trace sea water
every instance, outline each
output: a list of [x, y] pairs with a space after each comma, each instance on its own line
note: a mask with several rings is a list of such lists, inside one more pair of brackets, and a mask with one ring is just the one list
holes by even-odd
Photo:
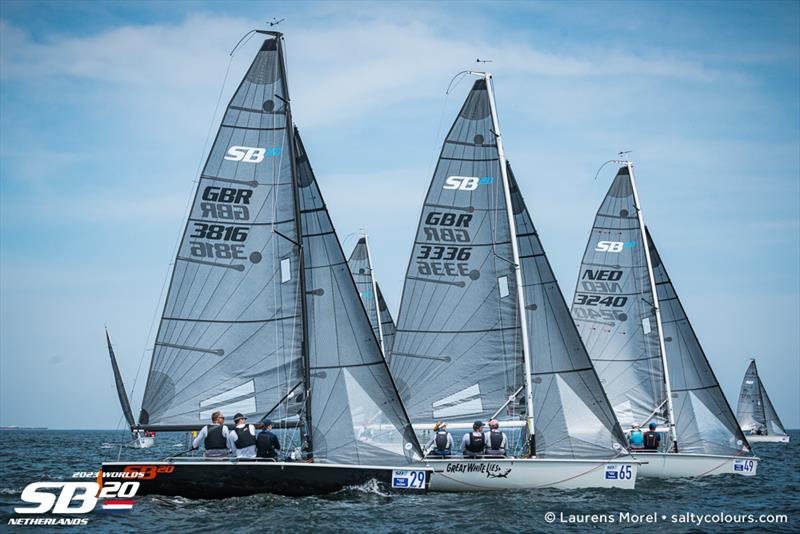
[[[265, 495], [217, 500], [191, 500], [175, 497], [137, 496], [131, 512], [110, 514], [97, 509], [83, 516], [66, 517], [86, 519], [85, 526], [27, 527], [11, 525], [9, 521], [27, 516], [13, 512], [15, 507], [32, 505], [21, 502], [22, 489], [33, 482], [72, 480], [73, 474], [96, 472], [103, 460], [154, 460], [185, 451], [187, 442], [184, 434], [158, 434], [155, 447], [145, 450], [119, 449], [130, 436], [126, 431], [42, 431], [0, 431], [0, 532], [32, 528], [39, 532], [70, 531], [179, 533], [216, 530], [220, 532], [366, 532], [375, 533], [412, 532], [509, 532], [616, 531], [635, 532], [740, 532], [746, 530], [766, 532], [800, 532], [800, 431], [791, 431], [791, 444], [754, 444], [754, 451], [761, 459], [756, 477], [725, 475], [698, 479], [638, 480], [636, 490], [539, 490], [448, 494], [388, 495], [376, 483], [346, 490], [328, 496], [295, 498]], [[51, 513], [41, 517], [59, 517]]]

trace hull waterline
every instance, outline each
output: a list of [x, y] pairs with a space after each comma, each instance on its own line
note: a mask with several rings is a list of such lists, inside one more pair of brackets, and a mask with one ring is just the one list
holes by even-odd
[[453, 458], [455, 459], [427, 460], [425, 464], [433, 469], [429, 490], [439, 492], [456, 492], [498, 490], [552, 488], [563, 489], [598, 488], [610, 488], [633, 489], [642, 461], [630, 458], [614, 460], [530, 459], [469, 459]]
[[[152, 495], [179, 496], [192, 499], [217, 499], [266, 493], [287, 496], [325, 495], [350, 487], [362, 486], [375, 480], [381, 489], [420, 492], [427, 488], [431, 470], [421, 467], [400, 466], [396, 467], [290, 462], [279, 462], [250, 460], [197, 460], [190, 461], [163, 461], [143, 463], [125, 462], [106, 462], [102, 466], [104, 480], [121, 480], [120, 476], [115, 476], [110, 473], [128, 472], [133, 475], [121, 479], [141, 482], [137, 495]], [[412, 471], [423, 472], [424, 482], [421, 489], [405, 489], [392, 483], [398, 471]]]
[[636, 458], [648, 462], [640, 467], [639, 476], [643, 478], [692, 478], [730, 474], [735, 474], [745, 476], [756, 476], [759, 459], [755, 457], [745, 457], [676, 453], [658, 453], [634, 453]]
[[746, 435], [747, 439], [749, 443], [790, 443], [790, 436], [786, 435]]

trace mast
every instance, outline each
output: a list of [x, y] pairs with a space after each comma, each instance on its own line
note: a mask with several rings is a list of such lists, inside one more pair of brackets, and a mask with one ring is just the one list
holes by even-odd
[[673, 442], [675, 452], [678, 452], [678, 444], [672, 399], [671, 381], [670, 381], [660, 308], [659, 303], [649, 248], [649, 244], [646, 233], [641, 206], [639, 200], [633, 168], [632, 162], [628, 160], [624, 162], [628, 169], [637, 213], [639, 221], [642, 242], [644, 247], [648, 273], [657, 325], [659, 344], [661, 355], [667, 399], [667, 406], [670, 432]]
[[522, 275], [517, 239], [516, 226], [512, 209], [510, 188], [504, 151], [494, 98], [491, 73], [473, 72], [473, 74], [483, 77], [486, 81], [490, 109], [496, 141], [504, 192], [509, 229], [511, 236], [511, 244], [516, 282], [517, 300], [519, 310], [525, 379], [526, 425], [529, 438], [530, 452], [531, 456], [535, 456], [535, 435], [533, 415], [533, 404], [531, 374], [532, 373], [529, 349], [527, 324], [525, 306]]
[[372, 294], [375, 305], [376, 314], [378, 329], [378, 339], [381, 351], [386, 359], [386, 355], [384, 345], [383, 331], [381, 321], [380, 308], [378, 299], [377, 286], [372, 263], [371, 253], [368, 241], [368, 236], [364, 232], [363, 237], [366, 244], [368, 268], [370, 275], [372, 290]]
[[310, 368], [307, 311], [307, 296], [306, 289], [301, 215], [297, 176], [295, 137], [295, 129], [291, 112], [290, 97], [283, 50], [283, 34], [279, 32], [265, 32], [275, 36], [278, 52], [279, 66], [286, 96], [286, 116], [287, 136], [289, 148], [293, 194], [295, 205], [295, 216], [297, 244], [299, 252], [298, 257], [299, 289], [301, 305], [302, 344], [301, 349], [304, 369], [305, 395], [305, 418], [306, 426], [305, 433], [309, 451], [313, 454], [312, 431], [312, 420], [310, 396], [311, 389], [310, 384]]

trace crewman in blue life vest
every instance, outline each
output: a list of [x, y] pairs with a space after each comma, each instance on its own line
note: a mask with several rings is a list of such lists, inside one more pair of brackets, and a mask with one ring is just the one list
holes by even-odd
[[660, 434], [656, 432], [657, 424], [654, 420], [649, 425], [649, 430], [644, 433], [644, 450], [651, 451], [657, 451], [659, 447], [661, 438], [660, 439]]
[[228, 435], [228, 446], [235, 454], [237, 458], [256, 458], [256, 443], [257, 441], [255, 427], [247, 424], [247, 418], [239, 412], [234, 417], [234, 421], [236, 426]]
[[278, 459], [278, 455], [277, 451], [280, 450], [280, 442], [277, 437], [272, 431], [273, 426], [271, 420], [267, 419], [263, 421], [264, 429], [257, 435], [256, 443], [257, 457], [262, 458]]
[[205, 451], [204, 456], [207, 458], [223, 458], [228, 457], [229, 453], [228, 440], [228, 429], [224, 423], [224, 417], [220, 411], [216, 411], [211, 414], [212, 425], [207, 425], [202, 428], [193, 441], [192, 446], [193, 450], [198, 449], [201, 443], [204, 445]]
[[430, 456], [443, 458], [450, 457], [454, 446], [454, 441], [452, 436], [446, 429], [447, 425], [444, 421], [439, 421], [433, 426], [434, 435], [426, 446], [425, 449]]
[[639, 424], [634, 424], [631, 431], [629, 440], [630, 444], [632, 450], [640, 450], [644, 448], [644, 437]]
[[499, 428], [499, 422], [495, 419], [491, 419], [488, 424], [490, 430], [485, 435], [485, 455], [497, 457], [505, 457], [508, 443], [507, 436]]
[[464, 434], [461, 445], [461, 452], [465, 458], [479, 458], [483, 456], [486, 442], [485, 436], [483, 432], [483, 422], [478, 420], [473, 423], [473, 431], [469, 433]]

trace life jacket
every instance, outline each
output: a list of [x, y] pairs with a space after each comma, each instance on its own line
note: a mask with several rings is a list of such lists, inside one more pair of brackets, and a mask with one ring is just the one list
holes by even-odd
[[223, 434], [223, 425], [214, 425], [207, 427], [207, 435], [204, 440], [204, 446], [206, 450], [228, 449], [226, 437]]
[[659, 441], [659, 437], [657, 432], [651, 431], [647, 431], [649, 432], [644, 433], [644, 449], [650, 449], [654, 450], [658, 448]]
[[505, 449], [502, 447], [504, 435], [500, 430], [491, 430], [489, 437], [489, 450], [493, 451], [496, 453], [504, 453]]
[[449, 435], [447, 431], [437, 431], [435, 438], [435, 443], [436, 451], [442, 453], [446, 452], [450, 452], [451, 449], [448, 445], [448, 437]]
[[469, 435], [468, 443], [465, 447], [467, 451], [478, 454], [483, 453], [485, 446], [485, 441], [483, 433], [479, 433], [472, 432]]
[[256, 439], [257, 456], [263, 458], [273, 458], [277, 457], [277, 453], [274, 444], [276, 437], [272, 432], [266, 430], [259, 433]]
[[252, 435], [249, 428], [249, 425], [246, 425], [242, 428], [236, 428], [235, 430], [237, 437], [236, 442], [236, 449], [243, 449], [255, 445], [257, 441], [255, 436]]
[[644, 444], [644, 440], [643, 433], [639, 430], [635, 430], [631, 432], [630, 439], [630, 443], [633, 448], [642, 448]]

